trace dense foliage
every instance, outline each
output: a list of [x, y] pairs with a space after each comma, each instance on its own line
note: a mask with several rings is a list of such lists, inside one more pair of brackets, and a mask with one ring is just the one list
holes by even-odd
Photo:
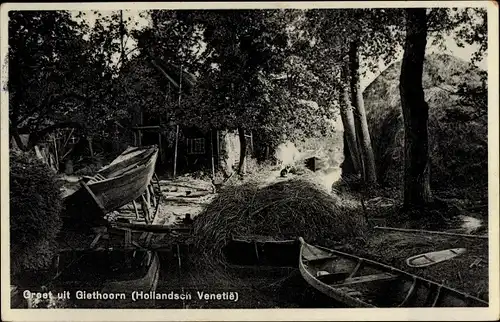
[[[121, 28], [125, 23], [120, 21], [118, 13], [103, 15], [98, 12], [94, 25], [89, 25], [84, 13], [75, 14], [67, 11], [9, 11], [9, 81], [8, 79], [10, 133], [17, 142], [17, 134], [32, 133], [28, 146], [19, 145], [24, 149], [30, 149], [47, 134], [54, 133], [61, 128], [77, 129], [73, 134], [96, 141], [115, 139], [115, 122], [128, 117], [122, 79], [117, 77], [119, 68], [125, 58], [116, 59], [117, 55], [125, 56], [120, 46]], [[64, 151], [59, 151], [59, 155], [65, 155]]]
[[62, 209], [62, 201], [54, 173], [43, 163], [32, 154], [13, 150], [10, 154], [10, 239], [11, 265], [13, 273], [25, 269], [39, 269], [44, 268], [49, 264], [52, 257], [55, 238], [61, 227], [60, 213]]
[[[204, 128], [233, 129], [240, 128], [256, 132], [260, 142], [267, 141], [269, 145], [275, 146], [287, 139], [301, 138], [305, 135], [327, 134], [332, 129], [328, 120], [335, 117], [335, 108], [330, 104], [315, 104], [310, 93], [318, 82], [304, 64], [303, 58], [297, 54], [297, 45], [304, 42], [295, 26], [304, 12], [291, 10], [223, 10], [225, 11], [180, 12], [150, 11], [152, 26], [136, 34], [141, 50], [165, 61], [174, 63], [197, 76], [196, 86], [190, 95], [183, 95], [181, 108], [177, 108], [177, 89], [164, 85], [163, 90], [171, 100], [163, 105], [165, 110], [159, 115], [166, 115], [170, 121]], [[202, 41], [203, 46], [196, 46]]]

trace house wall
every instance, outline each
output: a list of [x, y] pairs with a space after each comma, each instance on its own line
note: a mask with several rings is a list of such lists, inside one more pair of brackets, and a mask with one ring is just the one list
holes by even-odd
[[219, 165], [220, 169], [224, 171], [228, 175], [232, 173], [237, 165], [239, 161], [240, 151], [240, 144], [238, 134], [234, 131], [220, 131], [219, 138], [220, 142], [219, 151], [220, 158], [219, 159]]

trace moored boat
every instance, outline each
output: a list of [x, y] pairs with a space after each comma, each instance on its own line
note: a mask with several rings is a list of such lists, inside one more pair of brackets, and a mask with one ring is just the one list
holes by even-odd
[[290, 267], [297, 268], [297, 259], [299, 252], [299, 244], [297, 240], [279, 240], [265, 236], [255, 236], [243, 236], [233, 237], [223, 250], [226, 259], [231, 265], [250, 266]]
[[82, 220], [102, 218], [105, 215], [135, 200], [144, 194], [150, 184], [154, 174], [158, 151], [157, 146], [149, 146], [145, 147], [130, 147], [126, 150], [112, 162], [97, 172], [95, 176], [80, 181], [81, 187], [74, 192], [66, 193], [65, 200], [66, 210], [65, 215], [72, 217], [83, 217]]
[[299, 238], [300, 242], [299, 270], [306, 281], [316, 290], [338, 302], [350, 307], [488, 307], [488, 302], [446, 286], [403, 271], [387, 265], [346, 253], [308, 244], [303, 238]]
[[[160, 268], [160, 263], [157, 253], [152, 251], [141, 249], [134, 250], [130, 249], [106, 249], [102, 250], [74, 251], [60, 252], [55, 259], [56, 274], [52, 283], [55, 288], [71, 292], [72, 299], [77, 307], [122, 307], [126, 308], [138, 306], [143, 308], [146, 304], [142, 301], [133, 301], [132, 295], [134, 291], [146, 294], [155, 291], [158, 283]], [[147, 302], [146, 306], [154, 304]]]

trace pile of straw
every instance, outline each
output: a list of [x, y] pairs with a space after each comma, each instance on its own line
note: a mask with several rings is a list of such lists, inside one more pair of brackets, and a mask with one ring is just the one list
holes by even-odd
[[256, 181], [251, 181], [238, 185], [228, 186], [197, 216], [194, 222], [194, 235], [196, 247], [205, 261], [223, 263], [222, 250], [232, 236], [264, 235], [280, 239], [294, 238], [301, 236], [310, 242], [316, 242], [321, 243], [325, 240], [344, 242], [364, 235], [365, 224], [361, 210], [352, 203], [346, 202], [339, 197], [331, 195], [325, 188], [311, 177], [301, 176], [265, 186]]

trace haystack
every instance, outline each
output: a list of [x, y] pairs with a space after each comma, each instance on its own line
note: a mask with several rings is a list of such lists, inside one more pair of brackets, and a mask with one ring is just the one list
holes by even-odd
[[251, 181], [238, 185], [230, 186], [224, 189], [201, 214], [197, 216], [194, 225], [194, 233], [196, 246], [205, 262], [213, 262], [223, 263], [222, 250], [232, 236], [265, 235], [280, 239], [296, 238], [300, 236], [311, 242], [317, 242], [321, 243], [325, 240], [343, 242], [362, 236], [366, 228], [361, 211], [351, 203], [345, 202], [341, 199], [330, 194], [321, 184], [316, 182], [312, 176], [301, 176], [264, 186], [258, 181]]
[[[426, 100], [429, 106], [429, 141], [431, 184], [432, 188], [448, 190], [463, 187], [484, 194], [488, 179], [486, 162], [487, 158], [487, 116], [480, 113], [481, 109], [477, 106], [462, 102], [459, 95], [455, 94], [463, 82], [473, 86], [480, 86], [480, 71], [468, 69], [468, 63], [455, 57], [444, 54], [432, 54], [427, 56], [424, 67], [423, 84]], [[401, 63], [398, 62], [389, 67], [370, 84], [363, 93], [371, 139], [375, 157], [378, 179], [388, 186], [399, 187], [402, 182], [404, 155], [404, 132], [403, 119], [400, 101], [399, 82]]]

